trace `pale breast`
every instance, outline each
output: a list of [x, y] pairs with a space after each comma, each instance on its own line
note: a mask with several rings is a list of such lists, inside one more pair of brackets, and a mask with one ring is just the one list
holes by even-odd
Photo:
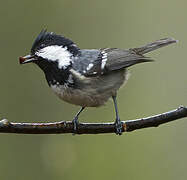
[[67, 84], [61, 85], [51, 85], [52, 90], [53, 90], [58, 97], [67, 102], [84, 107], [97, 107], [105, 104], [110, 97], [116, 94], [117, 91], [127, 78], [127, 72], [125, 71], [119, 71], [121, 72], [116, 72], [109, 75], [105, 75], [98, 77], [92, 77], [87, 79], [87, 81], [84, 80], [83, 82], [76, 82], [79, 83], [79, 87], [75, 89], [67, 86]]
[[104, 96], [100, 95], [98, 95], [91, 93], [90, 92], [77, 89], [68, 88], [64, 86], [60, 86], [52, 85], [51, 87], [55, 94], [61, 99], [69, 103], [77, 105], [84, 107], [95, 107], [103, 105], [108, 99], [111, 95]]

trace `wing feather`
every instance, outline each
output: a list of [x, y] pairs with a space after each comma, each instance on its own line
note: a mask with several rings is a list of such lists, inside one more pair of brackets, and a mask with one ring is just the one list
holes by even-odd
[[146, 45], [138, 48], [130, 49], [125, 50], [116, 48], [105, 48], [97, 50], [98, 49], [89, 50], [83, 49], [85, 50], [80, 50], [81, 54], [78, 58], [75, 58], [75, 60], [73, 64], [73, 68], [77, 71], [85, 76], [96, 76], [106, 74], [112, 71], [114, 71], [126, 68], [136, 64], [145, 62], [149, 62], [154, 61], [148, 57], [145, 57], [143, 54], [147, 53], [154, 50], [168, 45], [174, 43], [178, 42], [172, 38], [165, 38]]

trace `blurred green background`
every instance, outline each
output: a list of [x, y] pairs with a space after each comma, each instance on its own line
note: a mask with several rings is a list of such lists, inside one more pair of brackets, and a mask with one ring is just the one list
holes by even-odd
[[[1, 89], [0, 98], [0, 116], [15, 122], [50, 122], [64, 120], [71, 120], [80, 107], [64, 103], [54, 95], [45, 81], [43, 72], [32, 63], [21, 67], [18, 62], [18, 57], [28, 54], [34, 39], [43, 28], [56, 32], [72, 39], [82, 48], [92, 48], [111, 47], [126, 48], [137, 47], [158, 39], [166, 37], [173, 37], [179, 40], [179, 43], [160, 49], [149, 54], [157, 62], [138, 65], [130, 68], [131, 74], [130, 80], [125, 87], [121, 88], [118, 94], [118, 101], [121, 120], [135, 119], [167, 111], [175, 108], [182, 104], [187, 105], [186, 97], [187, 93], [187, 59], [186, 51], [187, 45], [187, 20], [186, 1], [154, 0], [125, 0], [91, 0], [84, 1], [62, 0], [29, 1], [22, 0], [16, 1], [1, 1], [0, 12], [0, 47], [1, 51], [0, 72]], [[187, 154], [187, 130], [187, 119], [177, 121], [163, 125], [158, 128], [152, 128], [136, 131], [119, 136], [113, 134], [101, 135], [80, 135], [74, 136], [70, 134], [64, 135], [28, 135], [0, 134], [0, 179], [5, 180], [15, 179], [24, 180], [43, 179], [48, 180], [75, 179], [79, 180], [86, 179], [93, 180], [97, 179], [108, 180], [118, 179], [139, 180], [151, 179], [156, 180], [161, 179], [170, 180], [187, 178]], [[88, 108], [80, 117], [81, 122], [105, 122], [114, 120], [113, 104], [110, 100], [105, 107], [97, 108]]]

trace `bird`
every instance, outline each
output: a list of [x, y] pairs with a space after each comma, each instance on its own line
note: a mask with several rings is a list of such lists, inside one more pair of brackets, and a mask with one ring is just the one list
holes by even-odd
[[73, 125], [73, 130], [75, 134], [78, 133], [78, 127], [79, 123], [78, 119], [81, 112], [88, 107], [99, 107], [105, 104], [111, 97], [113, 100], [116, 118], [114, 122], [115, 126], [115, 132], [117, 135], [121, 135], [123, 131], [122, 122], [120, 119], [117, 103], [117, 93], [120, 87], [128, 81], [128, 68], [136, 64], [147, 62], [152, 62], [153, 60], [149, 57], [143, 55], [157, 49], [177, 42], [177, 40], [170, 38], [161, 39], [137, 48], [124, 49], [114, 48], [86, 49], [81, 49], [71, 40], [61, 35], [46, 30], [42, 30], [33, 42], [29, 55], [25, 56], [20, 56], [19, 59], [20, 64], [33, 63], [43, 70], [46, 79], [49, 86], [56, 95], [61, 99], [67, 102], [81, 107], [80, 111], [75, 116], [72, 121]]

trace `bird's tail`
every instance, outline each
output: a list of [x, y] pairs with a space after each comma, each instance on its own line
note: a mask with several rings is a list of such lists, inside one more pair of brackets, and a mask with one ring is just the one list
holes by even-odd
[[141, 55], [145, 54], [149, 52], [157, 49], [168, 45], [173, 43], [177, 43], [178, 41], [172, 38], [163, 38], [165, 39], [161, 39], [154, 42], [146, 45], [142, 47], [138, 48], [133, 48], [132, 50], [136, 52], [136, 53]]

